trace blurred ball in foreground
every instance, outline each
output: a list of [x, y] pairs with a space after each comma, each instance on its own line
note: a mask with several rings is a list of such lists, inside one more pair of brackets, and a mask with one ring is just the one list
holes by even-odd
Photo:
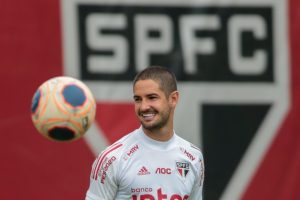
[[44, 136], [49, 139], [57, 141], [72, 141], [83, 136], [94, 121], [96, 110], [96, 104], [93, 95], [87, 86], [82, 82], [74, 78], [64, 76], [60, 76], [48, 80], [39, 86], [33, 97], [31, 105], [31, 117], [34, 125], [38, 131]]

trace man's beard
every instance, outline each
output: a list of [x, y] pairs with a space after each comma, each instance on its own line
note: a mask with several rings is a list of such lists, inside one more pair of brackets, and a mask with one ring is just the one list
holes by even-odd
[[165, 111], [160, 113], [155, 110], [154, 109], [155, 114], [160, 116], [160, 119], [154, 122], [149, 124], [150, 123], [145, 123], [142, 119], [141, 122], [143, 128], [152, 132], [160, 129], [165, 126], [168, 122], [171, 110], [170, 107], [169, 109]]

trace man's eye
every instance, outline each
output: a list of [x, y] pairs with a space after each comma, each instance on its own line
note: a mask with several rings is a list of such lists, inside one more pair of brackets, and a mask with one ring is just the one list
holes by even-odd
[[149, 99], [153, 100], [158, 98], [155, 96], [151, 96], [150, 95]]
[[139, 102], [140, 100], [140, 98], [134, 98], [135, 103], [136, 102]]

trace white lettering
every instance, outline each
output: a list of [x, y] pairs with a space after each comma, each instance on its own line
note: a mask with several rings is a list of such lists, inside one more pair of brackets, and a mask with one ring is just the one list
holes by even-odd
[[184, 63], [184, 67], [185, 72], [189, 74], [193, 74], [197, 72], [197, 68], [196, 55], [200, 53], [201, 54], [213, 54], [216, 50], [216, 46], [215, 41], [211, 38], [207, 38], [203, 39], [197, 38], [195, 32], [199, 30], [218, 30], [221, 26], [220, 20], [217, 16], [209, 15], [203, 16], [205, 15], [187, 15], [181, 17], [179, 22], [180, 28], [180, 32], [181, 42], [183, 50]]
[[87, 18], [86, 27], [87, 37], [87, 44], [91, 49], [96, 51], [98, 50], [112, 52], [112, 55], [91, 55], [87, 58], [88, 66], [89, 71], [96, 73], [102, 73], [100, 72], [109, 73], [124, 73], [128, 67], [128, 44], [126, 39], [119, 35], [105, 34], [101, 33], [103, 29], [120, 29], [126, 27], [127, 23], [125, 15], [121, 14], [90, 14]]
[[[150, 55], [153, 53], [166, 53], [170, 51], [172, 47], [173, 43], [173, 27], [172, 22], [169, 16], [160, 14], [161, 15], [154, 15], [138, 14], [135, 19], [135, 37], [136, 35], [135, 48], [136, 54], [135, 54], [137, 70], [140, 71], [144, 69], [150, 65]], [[149, 31], [156, 31], [159, 33], [159, 37], [149, 37]]]
[[263, 73], [267, 67], [266, 62], [267, 64], [267, 53], [263, 50], [257, 50], [253, 52], [253, 56], [245, 58], [241, 55], [242, 49], [242, 44], [241, 33], [244, 31], [252, 31], [254, 35], [257, 39], [264, 39], [266, 36], [266, 25], [264, 20], [262, 17], [255, 15], [247, 15], [249, 16], [241, 15], [234, 15], [229, 19], [228, 26], [229, 34], [228, 32], [229, 54], [229, 65], [232, 72], [238, 75], [259, 75]]

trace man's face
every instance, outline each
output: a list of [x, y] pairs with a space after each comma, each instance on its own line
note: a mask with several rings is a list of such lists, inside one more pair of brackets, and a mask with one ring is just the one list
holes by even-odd
[[133, 89], [134, 90], [134, 94], [135, 112], [141, 123], [143, 128], [147, 129], [151, 131], [158, 130], [168, 124], [170, 120], [170, 115], [172, 110], [172, 106], [165, 94], [159, 87], [158, 83], [150, 79], [146, 80], [141, 80], [137, 81]]

